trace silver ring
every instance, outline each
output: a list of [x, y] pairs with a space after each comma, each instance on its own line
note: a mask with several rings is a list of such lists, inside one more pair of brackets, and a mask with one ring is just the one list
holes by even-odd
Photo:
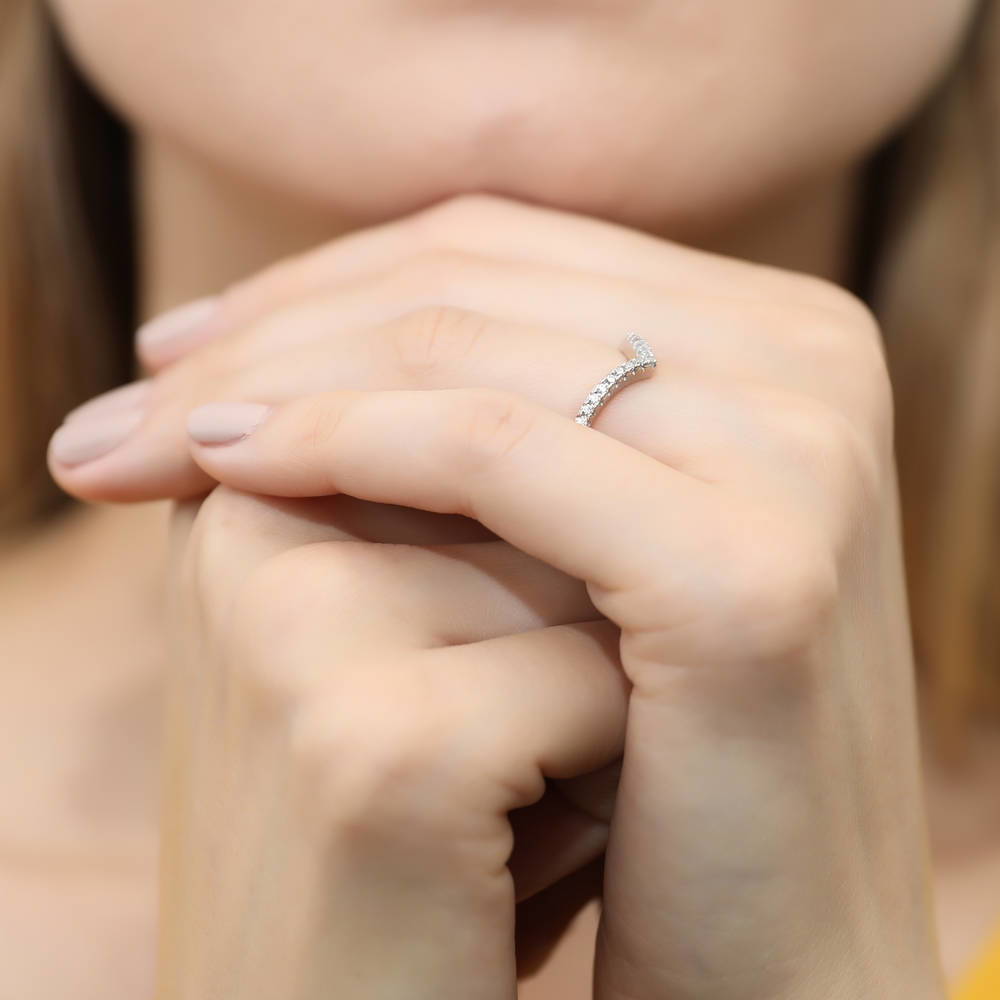
[[655, 356], [648, 342], [637, 333], [632, 332], [627, 335], [621, 345], [622, 352], [629, 360], [613, 369], [606, 377], [594, 386], [582, 405], [575, 419], [576, 423], [589, 427], [597, 413], [617, 391], [627, 384], [650, 376], [657, 364]]

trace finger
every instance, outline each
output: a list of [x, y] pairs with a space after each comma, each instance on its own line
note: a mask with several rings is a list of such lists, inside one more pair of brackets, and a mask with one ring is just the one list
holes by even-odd
[[[780, 302], [752, 306], [682, 294], [664, 298], [643, 286], [622, 281], [599, 282], [575, 272], [505, 267], [462, 261], [446, 284], [417, 272], [405, 291], [378, 286], [327, 299], [310, 300], [280, 311], [202, 353], [196, 363], [181, 366], [158, 384], [157, 399], [204, 393], [206, 388], [238, 381], [242, 373], [273, 372], [272, 393], [319, 391], [324, 373], [353, 372], [363, 363], [372, 382], [364, 388], [393, 388], [406, 378], [412, 383], [460, 361], [479, 366], [481, 353], [491, 363], [502, 351], [523, 368], [534, 353], [543, 361], [557, 354], [562, 366], [599, 344], [618, 357], [625, 334], [632, 329], [643, 333], [664, 365], [674, 369], [753, 380], [816, 396], [848, 412], [866, 402], [855, 356], [848, 365], [848, 345], [854, 338], [817, 315]], [[839, 366], [829, 344], [835, 337], [844, 345]], [[350, 300], [360, 296], [365, 309]]]
[[[419, 254], [454, 251], [505, 261], [556, 266], [606, 278], [617, 276], [658, 288], [714, 295], [724, 288], [727, 296], [747, 302], [780, 299], [822, 305], [841, 312], [853, 309], [846, 292], [820, 279], [701, 250], [639, 232], [620, 225], [567, 212], [486, 195], [453, 198], [399, 220], [361, 230], [281, 262], [231, 287], [218, 299], [218, 309], [206, 325], [213, 334], [235, 329], [285, 304], [324, 289], [335, 288], [398, 267]], [[154, 342], [138, 344], [141, 358], [154, 368], [178, 356], [177, 346]], [[195, 335], [190, 343], [204, 343], [204, 335]]]
[[[253, 399], [274, 402], [332, 388], [452, 388], [475, 385], [517, 392], [567, 415], [575, 413], [588, 387], [623, 359], [610, 344], [558, 331], [514, 325], [450, 308], [404, 318], [338, 344], [337, 364], [332, 365], [327, 344], [307, 345], [232, 376], [202, 378], [189, 383], [172, 377], [173, 385], [124, 444], [96, 460], [68, 467], [58, 460], [59, 431], [49, 452], [53, 473], [67, 490], [94, 499], [130, 500], [208, 490], [211, 479], [192, 462], [182, 426], [187, 412], [218, 388], [217, 399]], [[832, 404], [746, 376], [706, 376], [693, 366], [665, 363], [661, 362], [655, 373], [612, 400], [601, 415], [601, 430], [693, 476], [714, 480], [747, 480], [764, 467], [769, 481], [792, 478], [796, 490], [808, 489], [819, 512], [836, 504], [837, 490], [831, 480], [832, 465], [819, 462], [789, 462], [774, 449], [791, 435], [808, 436], [813, 417], [852, 426], [840, 412], [853, 413], [861, 424], [868, 420], [864, 405]]]
[[[256, 687], [243, 684], [247, 663], [228, 671], [222, 699], [216, 685], [201, 683], [213, 712], [200, 731], [222, 733], [228, 757], [211, 770], [199, 759], [197, 773], [210, 775], [194, 809], [179, 810], [190, 825], [204, 824], [204, 833], [186, 840], [200, 855], [186, 862], [193, 905], [211, 916], [218, 899], [255, 917], [247, 929], [266, 934], [270, 922], [252, 898], [262, 885], [291, 907], [292, 928], [304, 932], [316, 913], [346, 954], [357, 955], [351, 971], [359, 980], [377, 971], [365, 962], [384, 962], [385, 950], [369, 948], [372, 927], [385, 934], [386, 941], [405, 932], [408, 946], [399, 955], [400, 995], [405, 995], [406, 960], [440, 952], [440, 940], [455, 940], [453, 973], [468, 987], [467, 975], [483, 974], [487, 996], [511, 996], [516, 969], [513, 948], [514, 882], [505, 864], [512, 843], [507, 813], [539, 799], [547, 774], [574, 774], [621, 752], [628, 690], [617, 659], [618, 630], [603, 622], [556, 627], [463, 646], [388, 657], [382, 668], [330, 671], [323, 688], [299, 693], [292, 713], [276, 711]], [[199, 849], [217, 842], [220, 830], [241, 831], [220, 859]], [[334, 636], [342, 626], [336, 613], [313, 619]], [[280, 946], [301, 939], [282, 924]], [[294, 646], [282, 667], [296, 674]], [[358, 925], [359, 900], [363, 901], [363, 932]], [[195, 756], [188, 752], [183, 766], [194, 767]], [[475, 968], [461, 967], [471, 952]], [[340, 665], [331, 646], [331, 663]]]
[[[339, 618], [356, 631], [368, 625], [384, 644], [392, 642], [402, 649], [438, 648], [565, 623], [592, 621], [600, 617], [581, 582], [499, 541], [419, 545], [361, 542], [340, 519], [337, 502], [347, 497], [293, 499], [271, 498], [220, 488], [193, 517], [187, 509], [182, 518], [198, 558], [183, 568], [198, 579], [197, 591], [207, 606], [200, 612], [226, 621], [233, 601], [251, 574], [268, 560], [299, 549], [296, 562], [300, 584], [310, 587], [313, 602], [327, 597], [337, 606]], [[371, 601], [371, 587], [377, 588], [379, 601]], [[330, 570], [332, 553], [338, 570]], [[358, 579], [366, 580], [363, 589], [355, 584]]]
[[[855, 444], [858, 457], [864, 457], [871, 419], [861, 399], [845, 400], [832, 379], [827, 387], [782, 388], [781, 379], [703, 371], [697, 364], [676, 364], [662, 360], [651, 374], [615, 397], [600, 411], [601, 431], [691, 476], [714, 482], [755, 484], [765, 491], [779, 489], [807, 495], [818, 517], [834, 517], [841, 501], [836, 468], [817, 441], [825, 424], [839, 425]], [[245, 372], [229, 384], [227, 399], [279, 401], [303, 394], [303, 372], [313, 372], [314, 389], [453, 389], [476, 386], [516, 393], [567, 416], [575, 415], [590, 387], [624, 361], [619, 346], [554, 330], [510, 324], [477, 314], [450, 310], [434, 310], [426, 319], [408, 317], [344, 343], [334, 376], [327, 372], [324, 345], [307, 346]], [[164, 434], [169, 438], [182, 423], [179, 399], [165, 418]], [[815, 370], [805, 351], [796, 365]], [[868, 475], [877, 476], [874, 452], [870, 457]], [[809, 446], [793, 449], [797, 437]]]
[[[728, 637], [724, 615], [747, 598], [749, 552], [740, 553], [745, 565], [733, 566], [733, 553], [747, 542], [749, 520], [760, 518], [748, 537], [764, 532], [759, 559], [775, 579], [778, 570], [766, 548], [768, 521], [780, 518], [786, 537], [797, 527], [786, 512], [756, 512], [745, 502], [738, 520], [723, 490], [672, 469], [614, 439], [521, 398], [489, 390], [458, 390], [327, 394], [274, 407], [205, 408], [191, 417], [195, 459], [211, 474], [242, 489], [298, 495], [344, 492], [367, 499], [471, 516], [520, 549], [589, 584], [596, 608], [626, 629], [651, 630], [663, 640], [686, 622], [684, 633], [708, 643], [703, 656]], [[724, 621], [702, 622], [706, 610], [697, 597], [708, 591]], [[817, 595], [829, 560], [816, 553]], [[809, 559], [816, 544], [804, 539], [796, 555]], [[761, 637], [770, 637], [770, 622], [764, 620]], [[608, 544], [608, 522], [614, 523], [613, 544]]]
[[[597, 621], [561, 624], [520, 634], [503, 635], [423, 653], [433, 684], [438, 676], [449, 706], [461, 706], [461, 716], [474, 721], [479, 733], [471, 734], [485, 760], [517, 759], [524, 768], [522, 776], [512, 771], [499, 789], [498, 805], [505, 813], [540, 801], [546, 789], [545, 779], [571, 779], [606, 766], [622, 757], [630, 684], [621, 669], [619, 650], [620, 629], [605, 619]], [[485, 774], [487, 781], [497, 775]]]
[[307, 294], [255, 316], [199, 352], [200, 367], [221, 372], [278, 357], [296, 346], [321, 342], [331, 347], [343, 337], [364, 338], [366, 329], [376, 328], [422, 309], [447, 307], [476, 312], [510, 324], [564, 331], [616, 346], [628, 329], [645, 330], [662, 354], [673, 363], [754, 376], [768, 373], [806, 385], [816, 381], [816, 374], [803, 357], [802, 344], [823, 339], [834, 322], [815, 305], [799, 305], [787, 298], [744, 301], [723, 288], [701, 293], [685, 288], [664, 291], [639, 279], [613, 275], [600, 276], [547, 263], [509, 262], [455, 251], [419, 256], [390, 269], [335, 288]]
[[[190, 410], [209, 399], [250, 399], [277, 402], [332, 389], [408, 388], [417, 385], [435, 389], [479, 384], [510, 388], [520, 385], [527, 394], [568, 412], [599, 378], [623, 359], [618, 348], [568, 334], [506, 324], [474, 314], [437, 309], [425, 317], [405, 318], [359, 336], [345, 337], [335, 344], [321, 343], [288, 350], [280, 356], [239, 371], [238, 376], [201, 374], [218, 370], [210, 358], [202, 359], [203, 368], [192, 366], [170, 373], [167, 382], [158, 386], [154, 405], [148, 407], [140, 427], [110, 453], [79, 464], [66, 463], [61, 446], [74, 432], [73, 418], [53, 439], [49, 457], [53, 473], [68, 490], [96, 499], [134, 500], [172, 490], [179, 495], [208, 490], [211, 481], [191, 460], [184, 424]], [[120, 411], [111, 399], [95, 419], [106, 422], [109, 434], [131, 415]]]
[[[378, 588], [378, 607], [390, 610], [395, 633], [400, 622], [409, 626], [406, 647], [433, 648], [451, 644], [469, 643], [598, 617], [582, 584], [502, 542], [438, 545], [430, 548], [396, 545], [352, 547], [353, 559], [366, 558], [369, 565], [351, 564], [368, 586], [355, 589], [357, 608], [350, 607], [351, 589], [346, 589], [334, 600], [340, 617], [349, 620], [371, 613], [370, 587]], [[598, 771], [552, 784], [540, 802], [510, 813], [516, 841], [509, 865], [519, 900], [547, 887], [587, 863], [605, 848], [609, 815], [603, 780], [592, 794], [592, 779], [604, 772]], [[336, 530], [336, 512], [308, 510], [310, 505], [332, 506], [344, 497], [290, 500], [232, 494], [225, 497], [226, 509], [221, 522], [228, 534], [238, 530], [244, 537], [225, 539], [230, 554], [222, 568], [231, 575], [229, 581], [213, 580], [212, 589], [232, 592], [264, 559], [295, 547], [312, 545], [311, 552], [322, 557], [322, 543]], [[189, 534], [197, 512], [197, 504], [182, 505], [175, 519], [175, 530]], [[218, 517], [210, 530], [216, 535], [221, 525]], [[573, 789], [572, 800], [562, 792]]]
[[[306, 513], [313, 520], [321, 524], [331, 524], [341, 532], [343, 537], [357, 540], [398, 545], [425, 546], [495, 541], [497, 536], [474, 520], [458, 515], [443, 515], [397, 506], [373, 503], [342, 495], [312, 499]], [[280, 505], [280, 498], [256, 498]]]
[[[297, 757], [309, 760], [308, 778], [290, 789], [304, 798], [276, 811], [280, 815], [302, 809], [347, 818], [343, 837], [321, 825], [323, 853], [333, 866], [324, 882], [305, 873], [296, 886], [308, 908], [319, 885], [337, 884], [339, 892], [322, 900], [328, 924], [351, 930], [358, 898], [364, 898], [367, 925], [398, 929], [410, 925], [408, 943], [425, 935], [455, 934], [454, 914], [469, 914], [461, 933], [477, 931], [476, 920], [489, 919], [492, 928], [475, 939], [489, 943], [480, 970], [495, 984], [513, 983], [515, 973], [512, 943], [516, 899], [513, 878], [503, 865], [510, 853], [511, 832], [507, 813], [541, 798], [547, 774], [574, 774], [621, 752], [628, 690], [617, 661], [617, 631], [606, 622], [559, 627], [419, 655], [400, 665], [390, 678], [379, 671], [356, 675], [325, 698], [303, 702], [296, 721]], [[496, 933], [496, 910], [501, 901], [509, 914], [511, 938]], [[413, 889], [400, 896], [401, 883]]]
[[[261, 546], [261, 552], [248, 564], [239, 566], [242, 570], [270, 554], [310, 543], [335, 540], [349, 540], [405, 546], [440, 546], [497, 541], [496, 535], [473, 520], [459, 515], [444, 515], [391, 505], [372, 503], [344, 495], [299, 499], [258, 496], [217, 488], [220, 495], [228, 494], [226, 520], [228, 529], [237, 521], [232, 508], [245, 505], [247, 517], [243, 520], [243, 534], [226, 564], [235, 567], [241, 558]], [[174, 556], [183, 552], [189, 543], [190, 535], [206, 497], [198, 497], [175, 504], [169, 549]]]
[[[405, 623], [407, 649], [475, 642], [559, 624], [592, 620], [597, 614], [582, 584], [500, 541], [468, 544], [443, 544], [424, 548], [402, 545], [353, 547], [353, 571], [370, 586], [343, 589], [334, 600], [341, 620], [352, 620], [371, 613], [370, 587], [375, 586], [380, 597], [375, 607], [391, 609], [394, 641], [399, 641], [398, 624]], [[519, 900], [540, 891], [589, 861], [605, 847], [611, 797], [607, 784], [604, 770], [553, 783], [541, 801], [511, 814], [516, 846], [509, 862]], [[321, 544], [339, 531], [336, 510], [326, 510], [347, 497], [289, 500], [259, 497], [222, 490], [213, 503], [225, 502], [225, 512], [214, 518], [210, 533], [227, 532], [222, 544], [230, 554], [220, 567], [229, 579], [212, 579], [216, 603], [229, 594], [266, 559], [293, 548], [311, 545], [311, 552], [323, 561]], [[197, 512], [197, 504], [182, 505], [174, 523], [189, 535]], [[325, 577], [332, 579], [327, 559]], [[300, 582], [310, 584], [304, 573]]]

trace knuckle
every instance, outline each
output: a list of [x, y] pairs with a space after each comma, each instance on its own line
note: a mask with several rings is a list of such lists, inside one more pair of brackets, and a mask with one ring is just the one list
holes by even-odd
[[[373, 563], [381, 571], [383, 561], [371, 543], [346, 540], [305, 544], [265, 558], [248, 573], [236, 591], [229, 617], [228, 643], [235, 672], [244, 687], [266, 702], [285, 703], [309, 683], [313, 671], [330, 667], [315, 661], [317, 629], [326, 634], [332, 615], [337, 617], [336, 627], [342, 640], [363, 597], [358, 581], [371, 581]], [[300, 658], [295, 651], [300, 647], [306, 652]]]
[[257, 531], [266, 515], [264, 500], [222, 485], [216, 487], [194, 507], [189, 508], [186, 514], [186, 538], [183, 552], [174, 564], [174, 576], [184, 591], [183, 601], [198, 609], [197, 620], [202, 631], [225, 616], [231, 591], [233, 553], [240, 551], [248, 537]]
[[808, 469], [820, 483], [833, 486], [836, 497], [846, 509], [853, 509], [857, 502], [871, 500], [880, 494], [883, 475], [881, 456], [874, 440], [866, 437], [852, 420], [837, 409], [818, 402], [809, 401], [783, 408], [777, 421], [777, 434], [783, 459], [792, 467]]
[[883, 460], [891, 462], [895, 427], [895, 401], [892, 380], [884, 347], [880, 341], [870, 345], [867, 350], [858, 350], [853, 368], [857, 410], [856, 416], [875, 444]]
[[830, 308], [836, 311], [843, 317], [846, 335], [858, 342], [881, 349], [882, 337], [881, 326], [874, 312], [867, 302], [848, 289], [834, 283], [829, 282], [826, 293]]
[[869, 337], [879, 337], [879, 325], [872, 310], [864, 300], [845, 286], [823, 276], [803, 273], [797, 273], [791, 277], [798, 287], [804, 291], [805, 299], [820, 309], [833, 314], [848, 325]]
[[311, 630], [311, 622], [322, 621], [318, 583], [327, 584], [326, 580], [318, 581], [316, 561], [309, 545], [270, 556], [256, 565], [241, 582], [234, 594], [228, 629], [228, 644], [237, 675], [244, 685], [263, 695], [283, 698], [292, 692], [292, 678], [288, 667], [291, 639], [302, 637], [303, 629]]
[[512, 394], [492, 389], [469, 389], [455, 395], [459, 412], [453, 422], [458, 441], [458, 459], [466, 471], [474, 473], [488, 468], [510, 456], [528, 437], [535, 423], [535, 415], [523, 399]]
[[[799, 657], [820, 639], [837, 604], [839, 593], [838, 572], [834, 555], [804, 531], [792, 531], [785, 525], [743, 542], [727, 576], [722, 628], [739, 643], [740, 655], [753, 661], [776, 663]], [[780, 544], [762, 544], [760, 538], [781, 539]]]
[[388, 324], [384, 329], [387, 352], [405, 382], [417, 386], [433, 382], [440, 374], [474, 352], [487, 327], [488, 320], [479, 314], [447, 305], [434, 305], [417, 309], [399, 321]]
[[287, 626], [316, 620], [316, 612], [333, 608], [340, 612], [362, 599], [358, 585], [360, 580], [371, 581], [374, 572], [382, 572], [386, 559], [379, 552], [379, 546], [365, 541], [347, 539], [327, 542], [314, 542], [283, 550], [262, 560], [244, 579], [237, 598], [248, 625], [264, 623], [267, 627], [287, 636]]
[[806, 317], [802, 327], [806, 339], [806, 343], [817, 363], [826, 366], [834, 372], [842, 372], [853, 381], [862, 375], [870, 375], [886, 368], [885, 356], [878, 325], [869, 325], [867, 321], [857, 322], [826, 309], [821, 312], [812, 311], [811, 315]]
[[306, 456], [308, 461], [312, 456], [329, 454], [339, 436], [347, 412], [352, 403], [360, 397], [355, 393], [340, 397], [334, 406], [331, 401], [331, 397], [327, 395], [317, 395], [298, 402], [299, 412], [294, 437], [289, 443], [289, 452], [293, 455], [298, 454]]
[[[802, 446], [797, 452], [808, 456], [809, 448], [820, 453], [841, 451], [844, 457], [853, 457], [854, 461], [847, 466], [842, 464], [836, 467], [869, 472], [863, 479], [871, 485], [880, 481], [893, 459], [895, 424], [895, 402], [888, 372], [882, 360], [873, 354], [866, 358], [854, 351], [848, 363], [842, 364], [844, 352], [842, 347], [828, 353], [826, 359], [814, 355], [818, 366], [822, 366], [837, 389], [836, 401], [829, 406], [836, 416], [828, 418], [789, 420], [784, 422], [785, 436], [794, 452], [794, 443], [797, 439]], [[851, 446], [838, 449], [838, 444]]]
[[827, 308], [817, 320], [809, 324], [809, 346], [817, 365], [838, 379], [845, 388], [851, 401], [852, 414], [864, 427], [869, 428], [883, 440], [892, 433], [893, 407], [893, 393], [887, 357], [879, 323], [867, 304], [846, 290], [834, 285], [832, 295], [840, 300], [840, 304]]
[[471, 254], [452, 248], [439, 249], [420, 249], [395, 266], [388, 277], [390, 294], [400, 303], [408, 303], [415, 309], [424, 306], [444, 305], [459, 301], [462, 294], [468, 286], [467, 276], [477, 260]]
[[[879, 321], [870, 306], [853, 292], [823, 277], [796, 273], [791, 279], [795, 287], [789, 289], [789, 296], [793, 295], [802, 319], [802, 327], [813, 344], [825, 356], [828, 351], [830, 361], [838, 359], [848, 362], [859, 355], [863, 358], [884, 359], [883, 337]], [[778, 302], [779, 307], [788, 310], [789, 303]]]
[[452, 196], [426, 208], [410, 217], [418, 245], [430, 248], [437, 248], [461, 245], [469, 233], [478, 231], [492, 220], [502, 200], [499, 196], [478, 192], [468, 192]]
[[[310, 595], [315, 594], [315, 577], [320, 570], [315, 549], [310, 546], [302, 546], [271, 555], [256, 565], [247, 575], [241, 585], [236, 598], [236, 606], [242, 619], [257, 632], [262, 628], [269, 629], [296, 624]], [[328, 583], [324, 576], [324, 585]]]
[[217, 485], [201, 503], [194, 526], [201, 541], [209, 543], [223, 536], [240, 536], [258, 528], [267, 506], [262, 498], [225, 485]]
[[[839, 600], [839, 575], [836, 555], [811, 524], [807, 525], [768, 505], [726, 507], [723, 520], [713, 525], [709, 546], [711, 570], [704, 577], [703, 586], [689, 591], [691, 603], [685, 606], [653, 587], [649, 589], [649, 613], [662, 622], [664, 607], [670, 607], [672, 620], [635, 642], [638, 659], [650, 663], [695, 663], [747, 681], [756, 688], [769, 677], [784, 687], [792, 675], [806, 679], [804, 668], [827, 635]], [[656, 668], [632, 681], [657, 685], [664, 678]]]
[[[466, 756], [456, 745], [457, 721], [406, 686], [411, 698], [388, 697], [384, 689], [385, 666], [373, 663], [346, 684], [335, 686], [323, 697], [303, 703], [290, 722], [289, 743], [294, 772], [324, 827], [336, 837], [367, 840], [388, 838], [437, 843], [443, 833], [454, 832], [459, 815], [468, 813], [474, 781]], [[392, 669], [392, 677], [400, 678], [399, 669]]]
[[[375, 705], [353, 683], [336, 692], [336, 703], [329, 697], [302, 706], [291, 726], [290, 747], [295, 763], [295, 772], [324, 799], [324, 811], [346, 823], [377, 822], [379, 809], [390, 809], [390, 799], [400, 799], [400, 792], [408, 786], [412, 788], [418, 777], [429, 769], [433, 755], [433, 736], [425, 716], [395, 711], [390, 703]], [[372, 672], [379, 673], [379, 667], [373, 665]], [[349, 713], [341, 707], [350, 704]]]
[[201, 503], [193, 519], [189, 537], [189, 549], [198, 566], [206, 577], [211, 577], [217, 566], [224, 563], [233, 549], [247, 533], [256, 530], [261, 518], [262, 501], [257, 497], [223, 485], [215, 487]]

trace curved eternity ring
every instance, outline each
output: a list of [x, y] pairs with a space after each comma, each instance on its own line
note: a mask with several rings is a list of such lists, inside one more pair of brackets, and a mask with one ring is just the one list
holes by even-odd
[[602, 380], [593, 387], [580, 409], [575, 419], [576, 423], [590, 427], [596, 414], [617, 391], [627, 384], [650, 376], [657, 364], [655, 356], [648, 342], [637, 333], [632, 332], [625, 337], [620, 348], [628, 360], [615, 368]]

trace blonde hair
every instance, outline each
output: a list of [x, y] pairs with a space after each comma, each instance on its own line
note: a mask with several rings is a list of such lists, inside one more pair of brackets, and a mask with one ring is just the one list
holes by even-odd
[[938, 749], [949, 755], [959, 751], [967, 723], [974, 714], [1000, 711], [1000, 386], [1000, 34], [1000, 4], [990, 0], [981, 6], [960, 58], [949, 75], [901, 135], [891, 191], [886, 191], [887, 220], [869, 300], [882, 326], [895, 397], [897, 466], [899, 470], [909, 598], [916, 652]]
[[76, 74], [39, 0], [5, 0], [0, 6], [0, 529], [59, 507], [64, 500], [46, 472], [44, 459], [47, 440], [68, 408], [131, 377], [134, 290], [128, 133]]
[[[1000, 372], [1000, 157], [1000, 3], [989, 0], [979, 10], [959, 58], [922, 106], [871, 156], [858, 252], [858, 288], [880, 318], [896, 396], [897, 444], [910, 604], [917, 658], [941, 748], [955, 749], [970, 717], [980, 706], [1000, 707], [1000, 508], [1000, 395], [992, 385]], [[58, 503], [58, 494], [45, 472], [43, 447], [68, 407], [130, 377], [134, 292], [128, 132], [74, 71], [38, 0], [8, 0], [0, 14], [0, 375], [0, 428], [12, 429], [10, 443], [0, 439], [0, 524], [37, 516]]]

